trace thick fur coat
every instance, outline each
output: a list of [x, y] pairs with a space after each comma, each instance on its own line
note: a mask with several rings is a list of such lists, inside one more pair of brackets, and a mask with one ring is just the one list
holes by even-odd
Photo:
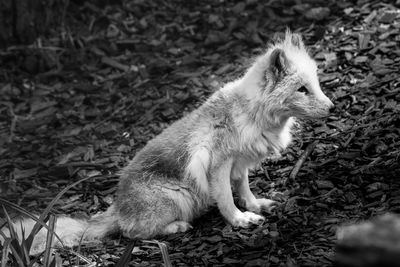
[[[267, 157], [279, 155], [291, 142], [291, 130], [296, 118], [322, 118], [328, 115], [333, 105], [321, 90], [318, 80], [316, 63], [310, 58], [299, 35], [287, 32], [284, 39], [269, 46], [264, 53], [258, 57], [244, 75], [236, 80], [227, 84], [217, 91], [196, 110], [172, 124], [145, 146], [120, 173], [120, 181], [114, 203], [105, 213], [94, 217], [88, 222], [78, 220], [73, 228], [63, 221], [70, 218], [59, 218], [56, 231], [69, 227], [71, 234], [64, 237], [68, 245], [77, 244], [82, 235], [87, 239], [99, 239], [110, 233], [120, 231], [125, 237], [147, 239], [155, 236], [185, 231], [191, 228], [190, 222], [204, 212], [211, 204], [216, 204], [223, 217], [233, 226], [244, 227], [262, 222], [264, 217], [259, 214], [263, 210], [268, 211], [275, 205], [272, 200], [261, 198], [257, 199], [250, 190], [248, 179], [248, 169], [254, 167]], [[232, 189], [236, 190], [246, 212], [240, 211], [233, 202]]]

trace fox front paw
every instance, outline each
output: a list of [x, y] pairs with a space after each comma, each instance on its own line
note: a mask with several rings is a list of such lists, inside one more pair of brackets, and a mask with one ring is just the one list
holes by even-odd
[[237, 227], [247, 228], [248, 227], [252, 224], [262, 225], [261, 224], [265, 221], [265, 218], [252, 212], [238, 212], [234, 218], [231, 221], [232, 226]]
[[274, 208], [275, 208], [280, 204], [277, 202], [269, 199], [261, 198], [259, 199], [255, 199], [252, 201], [244, 201], [243, 200], [244, 204], [243, 206], [248, 210], [256, 213], [260, 213], [263, 211], [270, 213], [272, 212]]

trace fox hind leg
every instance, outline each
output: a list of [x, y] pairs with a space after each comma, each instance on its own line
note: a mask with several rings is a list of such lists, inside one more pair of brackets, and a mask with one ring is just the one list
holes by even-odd
[[161, 184], [151, 184], [145, 185], [137, 184], [129, 189], [128, 194], [120, 196], [117, 204], [119, 219], [118, 218], [119, 227], [122, 231], [123, 235], [129, 238], [139, 238], [146, 239], [161, 235], [187, 231], [192, 227], [188, 222], [192, 219], [194, 206], [193, 196], [182, 186], [165, 183]]

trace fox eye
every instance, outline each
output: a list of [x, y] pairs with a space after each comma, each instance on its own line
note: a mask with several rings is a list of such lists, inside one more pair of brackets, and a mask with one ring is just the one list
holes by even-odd
[[308, 89], [304, 86], [302, 86], [296, 91], [303, 93], [307, 95], [309, 93]]

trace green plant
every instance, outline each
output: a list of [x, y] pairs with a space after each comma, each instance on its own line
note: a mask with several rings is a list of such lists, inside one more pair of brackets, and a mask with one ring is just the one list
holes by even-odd
[[[95, 262], [75, 251], [64, 247], [62, 240], [55, 232], [56, 217], [49, 213], [59, 199], [71, 188], [82, 182], [92, 178], [105, 177], [100, 175], [81, 179], [69, 185], [57, 194], [48, 205], [45, 210], [41, 213], [39, 217], [17, 205], [5, 199], [0, 198], [0, 204], [4, 210], [5, 218], [5, 222], [0, 227], [0, 248], [1, 254], [0, 263], [0, 267], [4, 267], [8, 266], [15, 267], [26, 267], [41, 266], [57, 267], [63, 265], [63, 259], [58, 251], [53, 249], [52, 245], [54, 238], [58, 239], [62, 247], [61, 250], [68, 252], [67, 255], [68, 266], [82, 266], [78, 264], [81, 261], [85, 262], [85, 267], [100, 266]], [[20, 236], [18, 236], [17, 226], [7, 211], [6, 207], [12, 209], [36, 222], [28, 236], [25, 235], [25, 231], [21, 224], [21, 229]], [[28, 255], [35, 237], [42, 228], [47, 229], [47, 234], [45, 250], [35, 257]], [[128, 266], [131, 259], [132, 251], [136, 243], [135, 241], [131, 241], [128, 245], [116, 265], [118, 267]], [[168, 252], [167, 247], [164, 243], [156, 241], [144, 241], [148, 243], [157, 244], [160, 249], [165, 267], [172, 267]], [[76, 256], [74, 265], [69, 255], [72, 254]], [[5, 235], [5, 229], [10, 233]]]
[[[62, 259], [60, 255], [57, 251], [53, 251], [52, 242], [54, 237], [58, 239], [62, 247], [64, 247], [63, 243], [59, 236], [54, 231], [56, 219], [53, 215], [49, 214], [57, 201], [71, 188], [82, 182], [92, 178], [97, 178], [101, 176], [91, 176], [79, 180], [67, 186], [55, 196], [42, 213], [38, 217], [15, 204], [10, 202], [6, 199], [0, 198], [0, 204], [2, 204], [6, 219], [6, 221], [0, 228], [0, 234], [3, 240], [0, 245], [1, 252], [1, 267], [9, 266], [28, 267], [33, 266], [36, 262], [36, 264], [41, 260], [44, 267], [51, 266], [62, 266]], [[21, 234], [19, 237], [15, 228], [16, 227], [9, 215], [5, 207], [11, 208], [17, 211], [21, 214], [35, 221], [36, 223], [27, 238], [24, 231], [21, 224]], [[45, 251], [32, 259], [29, 254], [34, 238], [43, 226], [47, 231]], [[74, 254], [77, 256], [77, 263], [81, 259], [87, 259], [83, 256], [75, 252]], [[1, 230], [5, 226], [9, 233], [9, 237]], [[72, 261], [68, 256], [69, 265], [72, 266]], [[49, 225], [45, 224], [48, 220]]]
[[52, 215], [49, 216], [49, 226], [46, 225], [44, 221], [40, 221], [33, 215], [19, 207], [18, 210], [22, 210], [24, 214], [31, 216], [35, 219], [35, 221], [48, 230], [46, 242], [46, 250], [32, 259], [29, 254], [33, 239], [30, 240], [31, 234], [26, 238], [24, 229], [21, 224], [21, 233], [19, 237], [15, 228], [16, 226], [12, 221], [5, 207], [4, 203], [13, 207], [16, 205], [0, 198], [6, 219], [5, 225], [9, 233], [8, 237], [4, 232], [0, 230], [3, 241], [0, 246], [1, 252], [1, 267], [9, 266], [24, 267], [30, 267], [37, 263], [43, 255], [43, 266], [47, 266], [54, 267], [62, 265], [62, 260], [60, 256], [57, 252], [52, 253], [52, 247], [51, 247], [53, 236], [57, 236], [54, 232], [55, 221], [55, 217]]

